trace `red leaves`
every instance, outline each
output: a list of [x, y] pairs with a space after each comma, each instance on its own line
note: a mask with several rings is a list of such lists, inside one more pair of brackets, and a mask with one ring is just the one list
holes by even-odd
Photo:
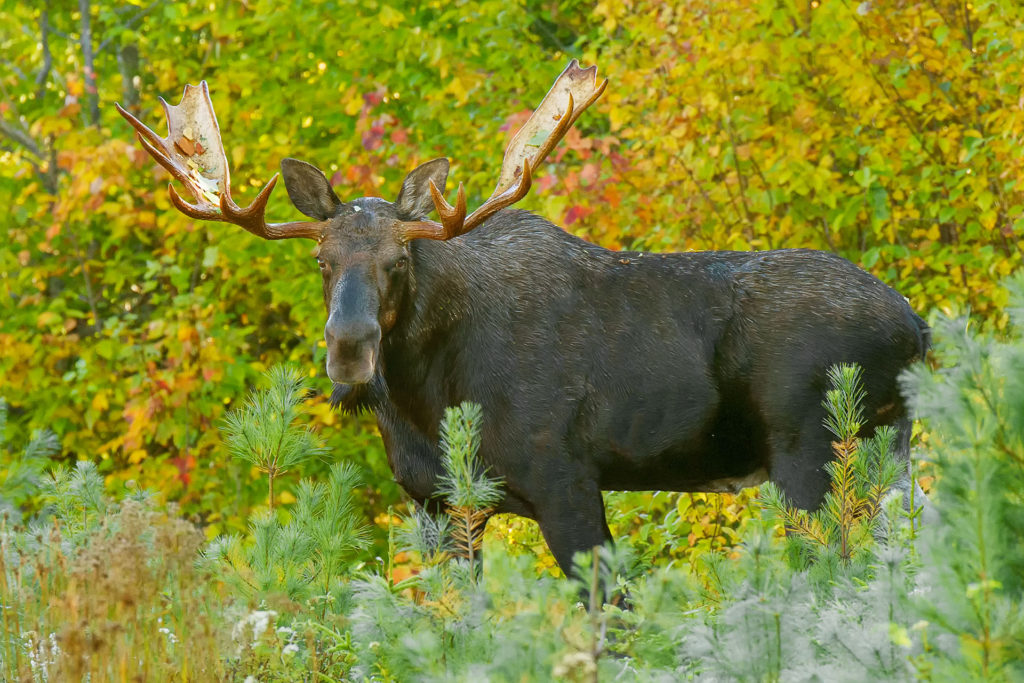
[[569, 227], [578, 221], [593, 213], [595, 211], [592, 207], [577, 205], [573, 206], [567, 211], [563, 220], [565, 227]]
[[377, 149], [381, 146], [384, 133], [384, 126], [378, 123], [373, 125], [366, 131], [362, 135], [362, 145], [365, 150], [369, 151], [373, 151]]
[[197, 461], [193, 455], [189, 454], [184, 456], [173, 458], [169, 461], [178, 469], [178, 479], [183, 485], [187, 487], [191, 481], [191, 476], [190, 472], [195, 468]]
[[407, 129], [398, 126], [390, 133], [390, 138], [393, 143], [397, 145], [404, 145], [408, 141], [409, 137]]

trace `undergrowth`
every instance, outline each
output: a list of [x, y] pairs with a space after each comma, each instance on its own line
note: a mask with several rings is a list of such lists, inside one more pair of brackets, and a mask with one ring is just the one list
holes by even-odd
[[[325, 481], [302, 481], [291, 504], [281, 501], [252, 518], [247, 533], [205, 541], [199, 530], [140, 489], [113, 497], [90, 462], [64, 469], [52, 463], [57, 443], [43, 433], [21, 450], [3, 443], [0, 494], [5, 506], [0, 527], [0, 676], [9, 681], [122, 680], [342, 681], [701, 680], [777, 681], [802, 680], [1020, 680], [1024, 675], [1024, 547], [1024, 345], [1018, 336], [1001, 340], [972, 333], [962, 320], [948, 320], [937, 327], [937, 371], [918, 365], [906, 378], [908, 393], [929, 434], [928, 457], [939, 473], [932, 495], [939, 520], [922, 526], [893, 487], [903, 471], [891, 455], [894, 434], [882, 429], [869, 439], [859, 439], [861, 391], [857, 367], [835, 367], [825, 403], [835, 443], [831, 490], [818, 512], [797, 511], [774, 486], [761, 490], [763, 514], [746, 525], [736, 549], [712, 549], [687, 561], [653, 566], [648, 539], [634, 539], [577, 556], [577, 579], [558, 579], [536, 570], [532, 556], [480, 539], [481, 522], [500, 497], [502, 483], [489, 477], [477, 455], [479, 427], [487, 417], [469, 403], [447, 411], [441, 446], [448, 474], [437, 490], [437, 514], [413, 507], [391, 531], [387, 557], [367, 558], [366, 522], [353, 501], [361, 483], [353, 464], [335, 464]], [[317, 438], [303, 425], [301, 382], [280, 369], [228, 423], [230, 450], [272, 477], [319, 452]], [[1012, 282], [1014, 321], [1022, 323], [1024, 283]], [[258, 443], [272, 427], [280, 443], [296, 445], [288, 454]], [[688, 530], [662, 531], [657, 544], [685, 543]]]

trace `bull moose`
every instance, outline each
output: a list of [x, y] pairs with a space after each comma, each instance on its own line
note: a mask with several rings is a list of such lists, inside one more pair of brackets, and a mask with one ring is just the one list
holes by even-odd
[[[313, 221], [267, 224], [264, 212], [276, 174], [246, 209], [233, 203], [225, 154], [206, 84], [187, 86], [179, 106], [164, 104], [169, 133], [163, 139], [119, 106], [145, 149], [192, 193], [196, 204], [185, 202], [170, 185], [170, 200], [192, 218], [234, 223], [265, 239], [304, 238], [316, 240], [326, 313], [327, 374], [334, 384], [332, 400], [347, 409], [369, 408], [375, 414], [395, 480], [420, 503], [432, 500], [440, 473], [439, 426], [445, 407], [469, 400], [484, 407], [480, 454], [489, 470], [504, 479], [504, 497], [496, 510], [534, 518], [562, 569], [570, 569], [574, 553], [610, 540], [601, 494], [603, 490], [733, 491], [771, 479], [798, 507], [818, 507], [830, 483], [823, 466], [832, 455], [822, 404], [830, 365], [857, 362], [864, 369], [866, 434], [885, 424], [898, 429], [898, 456], [908, 459], [911, 421], [897, 381], [902, 370], [924, 356], [929, 330], [900, 294], [848, 261], [829, 253], [802, 249], [744, 252], [651, 253], [611, 251], [579, 239], [539, 216], [509, 207], [528, 193], [534, 171], [577, 118], [604, 90], [595, 66], [582, 70], [574, 59], [561, 74], [535, 113], [509, 144], [495, 194], [469, 215], [461, 183], [454, 207], [443, 198], [450, 162], [442, 158], [425, 163], [408, 173], [394, 203], [373, 196], [340, 201], [322, 171], [303, 161], [284, 159], [281, 166], [290, 202]], [[440, 222], [427, 219], [436, 208]]]

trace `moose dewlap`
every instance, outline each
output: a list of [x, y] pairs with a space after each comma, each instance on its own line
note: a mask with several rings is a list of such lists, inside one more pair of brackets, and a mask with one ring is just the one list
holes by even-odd
[[[367, 408], [375, 413], [395, 479], [417, 502], [433, 502], [442, 470], [438, 436], [444, 408], [469, 400], [483, 406], [480, 458], [504, 483], [503, 499], [494, 509], [535, 518], [560, 565], [569, 570], [573, 554], [609, 540], [601, 493], [602, 489], [720, 491], [772, 480], [800, 507], [816, 508], [829, 485], [823, 465], [832, 455], [822, 404], [829, 366], [846, 361], [864, 367], [866, 434], [883, 424], [897, 426], [899, 457], [909, 458], [910, 422], [897, 380], [902, 370], [922, 357], [928, 345], [928, 328], [898, 293], [841, 257], [810, 250], [660, 254], [609, 251], [576, 238], [539, 216], [508, 208], [527, 194], [536, 169], [576, 119], [605, 90], [594, 67], [583, 69], [573, 60], [508, 148], [495, 193], [469, 216], [461, 184], [453, 207], [444, 198], [449, 165], [445, 158], [428, 162], [409, 172], [394, 202], [370, 197], [341, 201], [319, 168], [290, 158], [281, 163], [291, 203], [312, 221], [266, 224], [264, 212], [276, 175], [246, 209], [232, 202], [226, 157], [206, 84], [187, 88], [179, 106], [164, 105], [170, 131], [163, 139], [119, 106], [148, 152], [190, 191], [194, 205], [169, 188], [173, 205], [193, 218], [234, 223], [266, 239], [301, 237], [316, 240], [326, 314], [327, 372], [334, 385], [332, 400], [348, 409]], [[436, 208], [440, 222], [427, 218]]]

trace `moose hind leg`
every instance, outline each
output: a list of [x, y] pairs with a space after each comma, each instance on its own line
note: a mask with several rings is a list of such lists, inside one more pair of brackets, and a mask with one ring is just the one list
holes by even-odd
[[830, 434], [821, 424], [821, 415], [816, 411], [809, 411], [799, 426], [788, 430], [774, 430], [768, 437], [770, 453], [769, 480], [781, 489], [790, 503], [798, 508], [814, 511], [820, 506], [830, 486], [829, 476], [823, 465], [833, 458]]
[[931, 503], [913, 475], [913, 464], [910, 451], [910, 443], [913, 423], [909, 417], [903, 417], [893, 422], [897, 430], [893, 456], [902, 464], [900, 476], [893, 488], [901, 494], [905, 511], [911, 511], [911, 506], [922, 509], [921, 520], [926, 523], [934, 523], [938, 521], [938, 513], [936, 509]]

